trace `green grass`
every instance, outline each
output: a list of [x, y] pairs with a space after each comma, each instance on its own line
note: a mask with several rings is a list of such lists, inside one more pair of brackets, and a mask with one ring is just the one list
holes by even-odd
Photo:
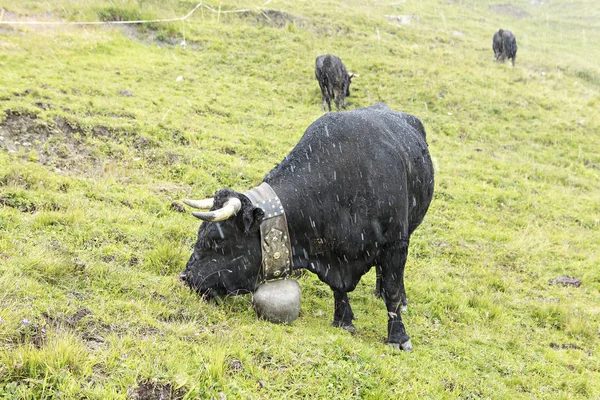
[[[225, 1], [209, 3], [220, 14], [203, 7], [184, 21], [133, 26], [0, 26], [0, 198], [0, 398], [151, 398], [159, 393], [179, 398], [295, 398], [598, 398], [600, 394], [600, 267], [600, 50], [600, 8], [593, 0], [555, 1], [539, 5], [523, 0], [509, 3], [527, 13], [522, 19], [494, 12], [491, 1], [425, 1], [415, 2], [354, 1], [269, 2], [260, 14], [259, 3]], [[403, 317], [415, 349], [412, 353], [397, 352], [384, 344], [386, 313], [382, 302], [373, 296], [375, 277], [372, 270], [350, 296], [357, 319], [355, 335], [331, 327], [333, 300], [330, 289], [311, 274], [299, 279], [303, 291], [302, 316], [288, 327], [256, 320], [248, 296], [230, 297], [218, 304], [204, 302], [177, 281], [196, 238], [198, 220], [170, 206], [175, 199], [208, 197], [223, 186], [242, 191], [254, 186], [293, 147], [309, 124], [322, 115], [320, 93], [313, 71], [316, 55], [336, 53], [358, 77], [353, 80], [349, 109], [385, 101], [390, 107], [414, 114], [423, 120], [436, 169], [436, 192], [430, 211], [412, 239], [406, 275], [409, 310]], [[0, 0], [4, 20], [102, 21], [175, 18], [189, 13], [196, 1], [66, 0], [51, 2]], [[492, 33], [501, 27], [514, 32], [520, 45], [515, 66], [493, 63]], [[551, 281], [562, 274], [582, 279], [578, 288], [553, 285]], [[385, 16], [411, 15], [411, 24], [403, 26]], [[247, 13], [225, 13], [244, 8]]]

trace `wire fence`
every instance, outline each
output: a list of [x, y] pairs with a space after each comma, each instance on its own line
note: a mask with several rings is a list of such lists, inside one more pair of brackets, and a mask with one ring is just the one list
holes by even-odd
[[[254, 9], [226, 10], [221, 10], [220, 5], [216, 10], [215, 8], [203, 3], [198, 3], [192, 10], [182, 17], [163, 19], [141, 20], [113, 21], [33, 21], [4, 21], [3, 19], [5, 10], [3, 8], [0, 12], [0, 25], [4, 24], [5, 25], [102, 25], [125, 24], [159, 23], [164, 22], [184, 21], [202, 7], [207, 9], [210, 11], [218, 14], [239, 13], [252, 11]], [[268, 0], [257, 8], [263, 7], [273, 0]]]

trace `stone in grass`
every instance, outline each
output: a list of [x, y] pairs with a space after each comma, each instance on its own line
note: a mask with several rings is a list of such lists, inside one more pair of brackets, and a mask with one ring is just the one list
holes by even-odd
[[559, 276], [550, 281], [551, 284], [556, 285], [567, 286], [578, 287], [582, 284], [581, 279], [569, 276]]
[[260, 285], [253, 295], [253, 306], [258, 317], [274, 323], [290, 323], [297, 319], [300, 313], [301, 295], [301, 288], [298, 282], [292, 278], [264, 283]]

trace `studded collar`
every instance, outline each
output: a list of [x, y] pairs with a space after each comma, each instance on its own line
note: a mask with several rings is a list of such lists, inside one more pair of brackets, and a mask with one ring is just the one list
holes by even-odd
[[285, 212], [280, 200], [274, 190], [265, 181], [262, 184], [244, 193], [252, 202], [255, 207], [261, 208], [264, 212], [264, 217], [260, 226], [263, 279], [265, 280], [281, 278], [290, 274], [292, 270], [292, 262], [291, 245]]

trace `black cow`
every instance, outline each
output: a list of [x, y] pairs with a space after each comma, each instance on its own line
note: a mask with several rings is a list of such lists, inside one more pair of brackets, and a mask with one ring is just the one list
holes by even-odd
[[350, 92], [349, 88], [354, 74], [349, 74], [346, 69], [340, 58], [334, 55], [327, 54], [317, 57], [315, 63], [315, 75], [321, 89], [322, 95], [322, 106], [324, 112], [326, 104], [331, 112], [331, 100], [334, 99], [337, 109], [346, 108], [345, 101], [345, 97], [349, 96]]
[[493, 37], [493, 48], [495, 56], [496, 61], [503, 62], [507, 59], [512, 59], [512, 65], [514, 66], [517, 50], [518, 48], [515, 36], [511, 31], [501, 29], [495, 33]]
[[[353, 313], [346, 294], [354, 289], [362, 276], [374, 266], [381, 272], [381, 294], [388, 310], [388, 343], [409, 351], [411, 345], [400, 315], [401, 308], [407, 304], [404, 285], [404, 272], [410, 236], [423, 220], [432, 198], [434, 187], [434, 174], [423, 125], [419, 119], [411, 115], [394, 111], [381, 103], [376, 105], [343, 113], [328, 113], [311, 124], [293, 150], [263, 180], [275, 190], [286, 213], [292, 252], [293, 269], [306, 269], [314, 273], [333, 290], [335, 305], [333, 325], [353, 331]], [[180, 278], [206, 297], [254, 291], [262, 279], [259, 225], [266, 215], [261, 208], [256, 208], [245, 195], [228, 189], [221, 189], [203, 206], [213, 211], [193, 214], [206, 221], [200, 227], [194, 250]]]

